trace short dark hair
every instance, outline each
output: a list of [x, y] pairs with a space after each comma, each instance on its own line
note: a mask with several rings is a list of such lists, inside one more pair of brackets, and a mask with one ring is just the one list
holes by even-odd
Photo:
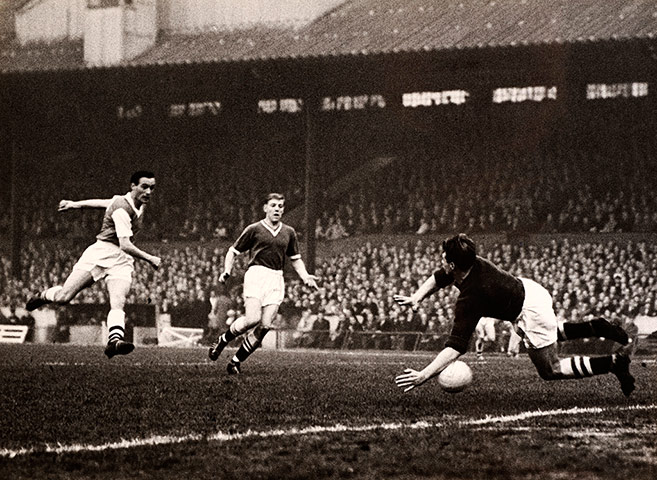
[[135, 172], [131, 175], [130, 180], [131, 184], [133, 184], [138, 185], [141, 178], [155, 178], [155, 174], [153, 172], [145, 170], [140, 170]]
[[272, 192], [267, 195], [265, 199], [264, 204], [268, 204], [270, 200], [281, 200], [285, 201], [285, 197], [282, 193]]
[[454, 263], [460, 270], [468, 270], [474, 264], [476, 256], [476, 247], [474, 241], [465, 234], [461, 233], [443, 241], [442, 245], [446, 261], [450, 263]]

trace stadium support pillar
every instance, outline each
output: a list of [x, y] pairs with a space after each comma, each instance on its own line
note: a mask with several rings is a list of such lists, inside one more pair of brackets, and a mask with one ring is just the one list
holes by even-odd
[[22, 216], [20, 211], [21, 201], [21, 196], [18, 190], [21, 184], [21, 180], [19, 172], [21, 160], [16, 142], [12, 141], [10, 154], [11, 158], [10, 165], [11, 165], [10, 188], [10, 207], [11, 229], [11, 250], [12, 274], [14, 278], [19, 279], [21, 270], [21, 264], [22, 224], [21, 226]]
[[318, 106], [318, 102], [315, 96], [311, 95], [304, 100], [305, 108], [305, 128], [306, 132], [305, 155], [305, 208], [304, 212], [305, 244], [306, 249], [304, 261], [309, 272], [314, 273], [316, 264], [316, 240], [315, 236], [316, 210], [317, 201], [315, 197], [316, 173], [316, 138]]

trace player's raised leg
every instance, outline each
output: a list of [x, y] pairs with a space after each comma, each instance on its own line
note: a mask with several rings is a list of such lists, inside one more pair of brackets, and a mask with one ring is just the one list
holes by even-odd
[[84, 270], [74, 269], [65, 282], [63, 286], [54, 286], [36, 294], [27, 302], [26, 307], [27, 311], [32, 311], [42, 306], [50, 303], [54, 303], [62, 305], [68, 303], [82, 290], [88, 287], [94, 283], [94, 279], [91, 273]]
[[564, 341], [582, 338], [603, 338], [611, 340], [626, 346], [629, 342], [629, 338], [624, 329], [619, 326], [613, 324], [603, 318], [598, 318], [587, 322], [573, 323], [565, 322], [559, 323], [558, 330], [558, 341]]
[[110, 305], [110, 311], [107, 316], [108, 338], [108, 342], [105, 350], [105, 354], [109, 359], [116, 355], [125, 355], [131, 353], [134, 349], [134, 344], [124, 340], [125, 336], [125, 311], [124, 313], [125, 302], [131, 285], [131, 281], [125, 279], [113, 278], [108, 278], [106, 282], [109, 295]]
[[598, 357], [576, 356], [558, 359], [556, 343], [541, 348], [526, 350], [542, 379], [547, 380], [575, 379], [610, 373], [614, 374], [619, 380], [623, 393], [628, 397], [635, 388], [635, 380], [629, 370], [630, 360], [628, 356], [620, 353]]

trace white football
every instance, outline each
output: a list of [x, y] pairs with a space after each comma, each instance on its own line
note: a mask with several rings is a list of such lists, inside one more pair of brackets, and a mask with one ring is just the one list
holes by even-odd
[[473, 377], [472, 371], [468, 365], [462, 361], [456, 359], [441, 372], [438, 377], [438, 383], [445, 392], [454, 393], [464, 390], [467, 386], [471, 384]]

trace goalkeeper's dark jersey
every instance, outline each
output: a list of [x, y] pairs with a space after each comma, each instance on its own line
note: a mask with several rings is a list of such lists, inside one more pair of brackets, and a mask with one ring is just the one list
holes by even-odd
[[524, 288], [520, 279], [499, 268], [489, 261], [477, 256], [473, 267], [461, 284], [455, 283], [453, 273], [447, 273], [442, 269], [435, 272], [434, 277], [438, 289], [454, 284], [460, 291], [455, 308], [455, 316], [452, 331], [446, 342], [446, 346], [453, 348], [461, 353], [466, 353], [470, 339], [480, 318], [485, 316], [510, 321], [515, 321], [521, 312], [525, 296]]

